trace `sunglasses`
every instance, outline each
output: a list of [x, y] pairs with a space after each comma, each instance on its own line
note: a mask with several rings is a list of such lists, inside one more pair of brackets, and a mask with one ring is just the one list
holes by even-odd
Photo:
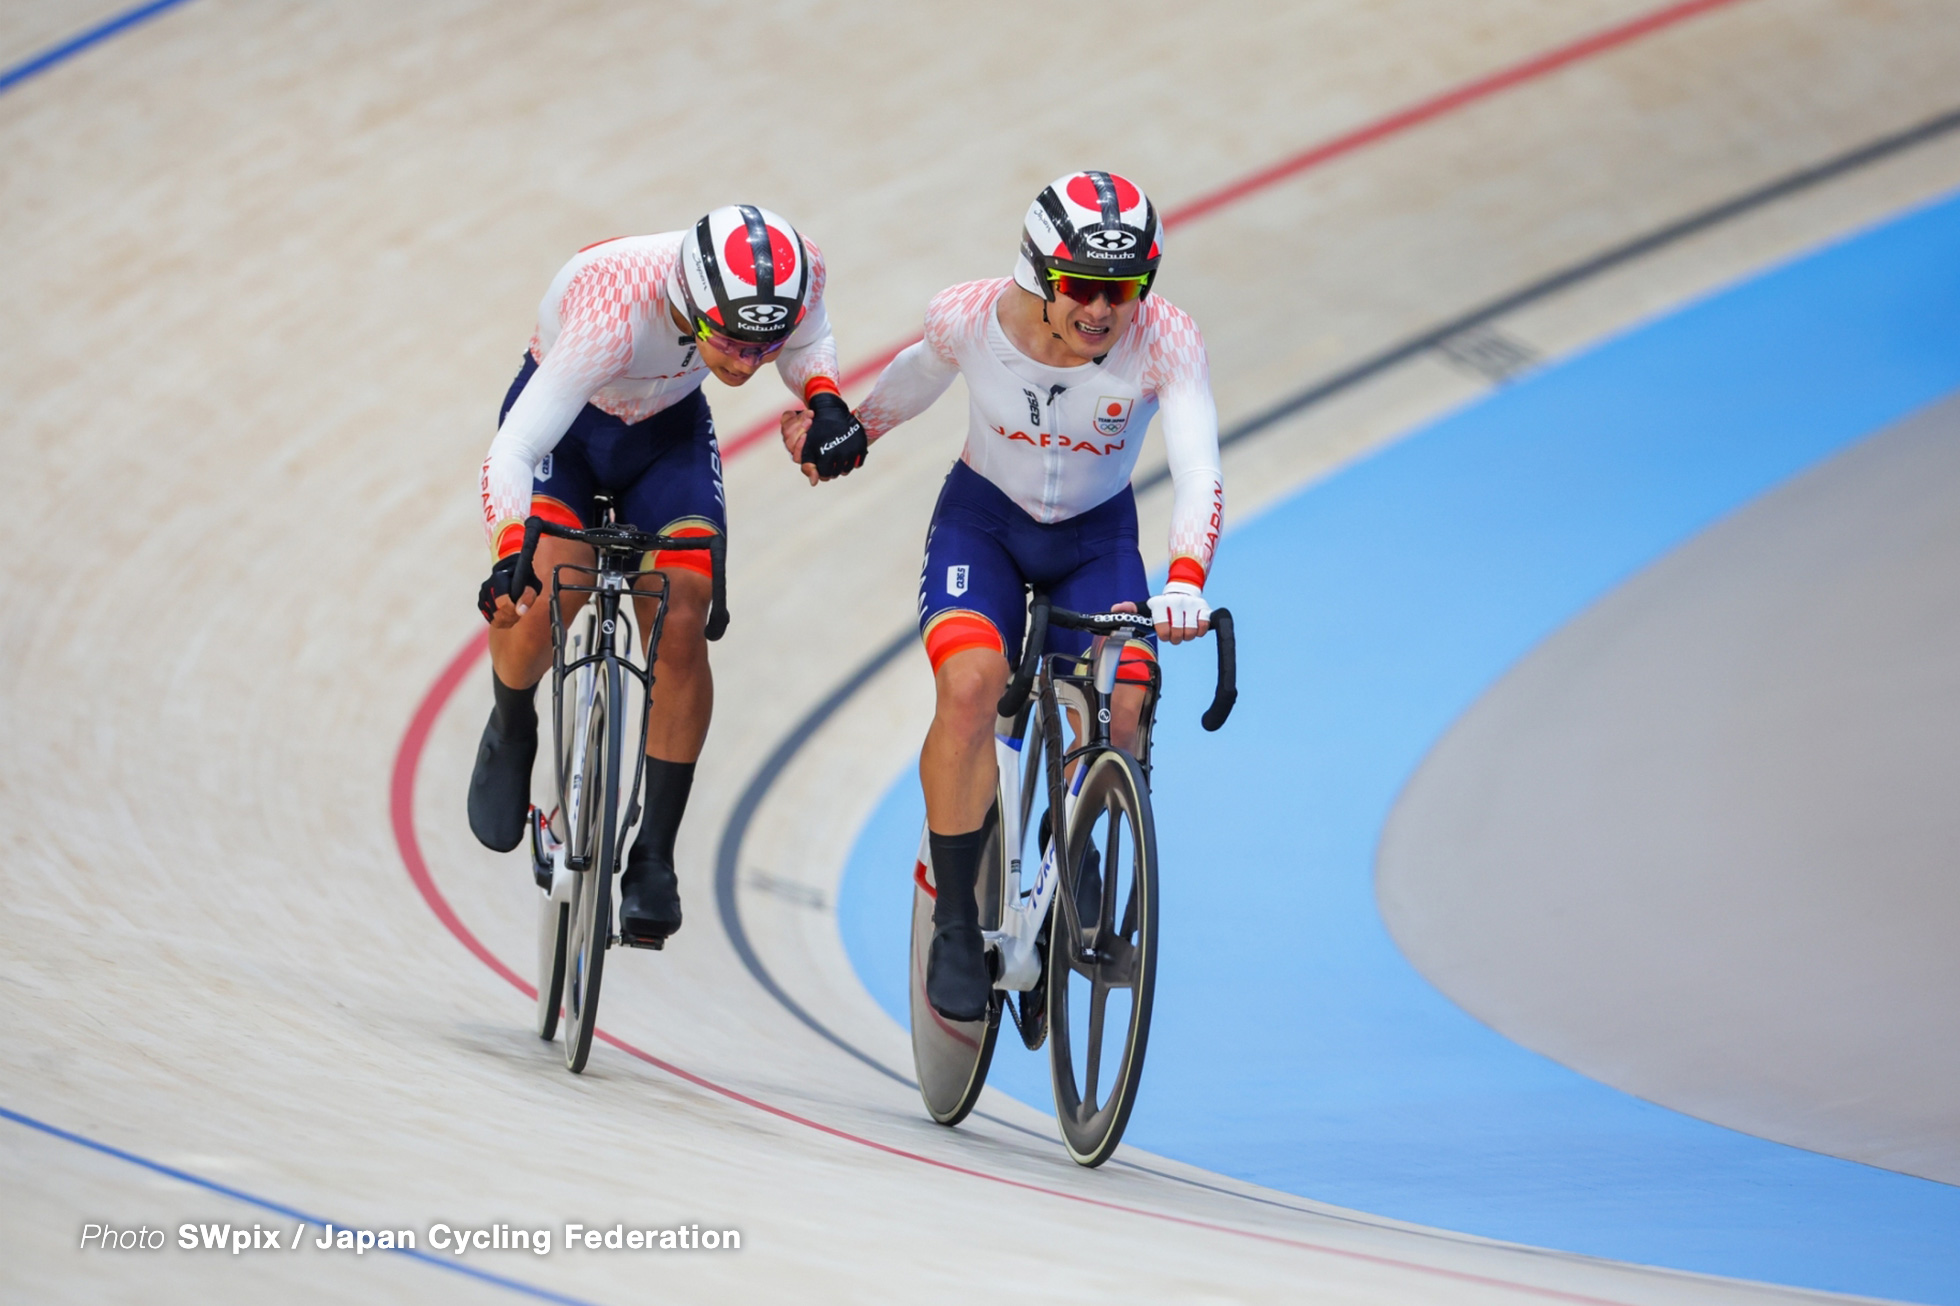
[[707, 319], [698, 319], [696, 330], [696, 338], [699, 343], [711, 345], [718, 351], [731, 356], [745, 363], [757, 364], [773, 356], [785, 346], [786, 339], [764, 344], [735, 340], [715, 331]]
[[1151, 277], [1147, 275], [1132, 277], [1100, 277], [1050, 270], [1047, 275], [1053, 287], [1058, 293], [1084, 305], [1092, 304], [1098, 297], [1106, 298], [1113, 307], [1139, 300], [1147, 293]]

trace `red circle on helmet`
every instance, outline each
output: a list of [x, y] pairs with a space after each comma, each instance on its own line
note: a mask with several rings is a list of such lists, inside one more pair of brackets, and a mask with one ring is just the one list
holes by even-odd
[[[723, 268], [752, 286], [758, 284], [754, 254], [749, 241], [746, 225], [736, 227], [728, 236], [723, 249]], [[773, 226], [767, 226], [775, 281], [779, 287], [792, 278], [796, 263], [795, 250], [788, 236]]]
[[[1086, 174], [1079, 174], [1069, 180], [1066, 191], [1070, 200], [1083, 207], [1092, 210], [1100, 210], [1101, 200], [1093, 180]], [[1120, 211], [1127, 211], [1135, 207], [1142, 198], [1138, 189], [1125, 178], [1112, 174], [1108, 174], [1114, 190]]]

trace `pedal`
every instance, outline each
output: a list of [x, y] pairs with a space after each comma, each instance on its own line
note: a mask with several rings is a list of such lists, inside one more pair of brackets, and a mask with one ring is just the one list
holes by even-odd
[[534, 803], [528, 810], [527, 817], [532, 855], [534, 879], [539, 890], [550, 893], [553, 881], [553, 855], [557, 843], [550, 830], [549, 817]]
[[665, 938], [655, 938], [639, 936], [627, 936], [622, 934], [614, 936], [612, 942], [617, 945], [648, 950], [664, 950]]

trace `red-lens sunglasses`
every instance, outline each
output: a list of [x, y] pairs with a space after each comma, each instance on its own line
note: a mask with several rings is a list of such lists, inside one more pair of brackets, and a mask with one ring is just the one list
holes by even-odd
[[1084, 305], [1092, 304], [1099, 297], [1106, 298], [1113, 307], [1140, 300], [1147, 292], [1151, 279], [1149, 275], [1119, 278], [1090, 276], [1051, 270], [1048, 274], [1051, 284], [1058, 293]]

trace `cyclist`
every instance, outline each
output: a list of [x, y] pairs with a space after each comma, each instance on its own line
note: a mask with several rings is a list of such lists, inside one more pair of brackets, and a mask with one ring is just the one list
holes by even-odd
[[[533, 692], [552, 660], [548, 610], [532, 600], [559, 563], [591, 565], [589, 546], [541, 538], [532, 574], [519, 591], [515, 574], [527, 514], [572, 527], [590, 526], [594, 492], [610, 492], [621, 520], [645, 530], [680, 536], [727, 532], [720, 457], [703, 383], [710, 373], [729, 386], [742, 386], [768, 359], [806, 407], [796, 413], [831, 454], [812, 456], [828, 477], [860, 458], [863, 436], [839, 393], [836, 350], [823, 304], [825, 269], [821, 253], [779, 215], [742, 204], [715, 209], [685, 231], [610, 240], [580, 250], [556, 275], [540, 307], [536, 334], [503, 403], [500, 426], [480, 471], [483, 517], [495, 563], [478, 596], [489, 634], [495, 704], [480, 743], [467, 799], [471, 830], [489, 848], [508, 852], [524, 838], [538, 730]], [[682, 923], [673, 847], [711, 715], [713, 690], [704, 632], [710, 589], [708, 556], [699, 550], [650, 557], [670, 585], [669, 611], [655, 666], [657, 684], [647, 729], [644, 815], [621, 877], [620, 931], [628, 937], [657, 942]]]
[[[1150, 291], [1161, 259], [1161, 224], [1148, 198], [1127, 179], [1107, 172], [1084, 171], [1057, 178], [1028, 208], [1014, 277], [964, 283], [940, 293], [927, 309], [923, 340], [896, 356], [856, 414], [871, 441], [927, 409], [960, 374], [967, 380], [971, 415], [964, 452], [945, 480], [928, 533], [919, 592], [920, 628], [936, 681], [936, 712], [919, 759], [936, 895], [926, 991], [933, 1008], [950, 1020], [984, 1017], [991, 988], [973, 893], [997, 786], [993, 731], [995, 711], [1025, 630], [1025, 585], [1044, 586], [1059, 607], [1085, 611], [1150, 609], [1157, 637], [1176, 643], [1205, 634], [1211, 613], [1202, 592], [1221, 525], [1223, 500], [1216, 420], [1202, 338], [1187, 315]], [[1151, 597], [1139, 551], [1131, 478], [1148, 424], [1159, 409], [1174, 488], [1168, 584]], [[1133, 640], [1112, 716], [1112, 741], [1134, 747], [1150, 644]], [[782, 429], [791, 458], [801, 462], [817, 431], [806, 417], [785, 417]], [[1081, 654], [1089, 636], [1051, 629], [1045, 651]]]

